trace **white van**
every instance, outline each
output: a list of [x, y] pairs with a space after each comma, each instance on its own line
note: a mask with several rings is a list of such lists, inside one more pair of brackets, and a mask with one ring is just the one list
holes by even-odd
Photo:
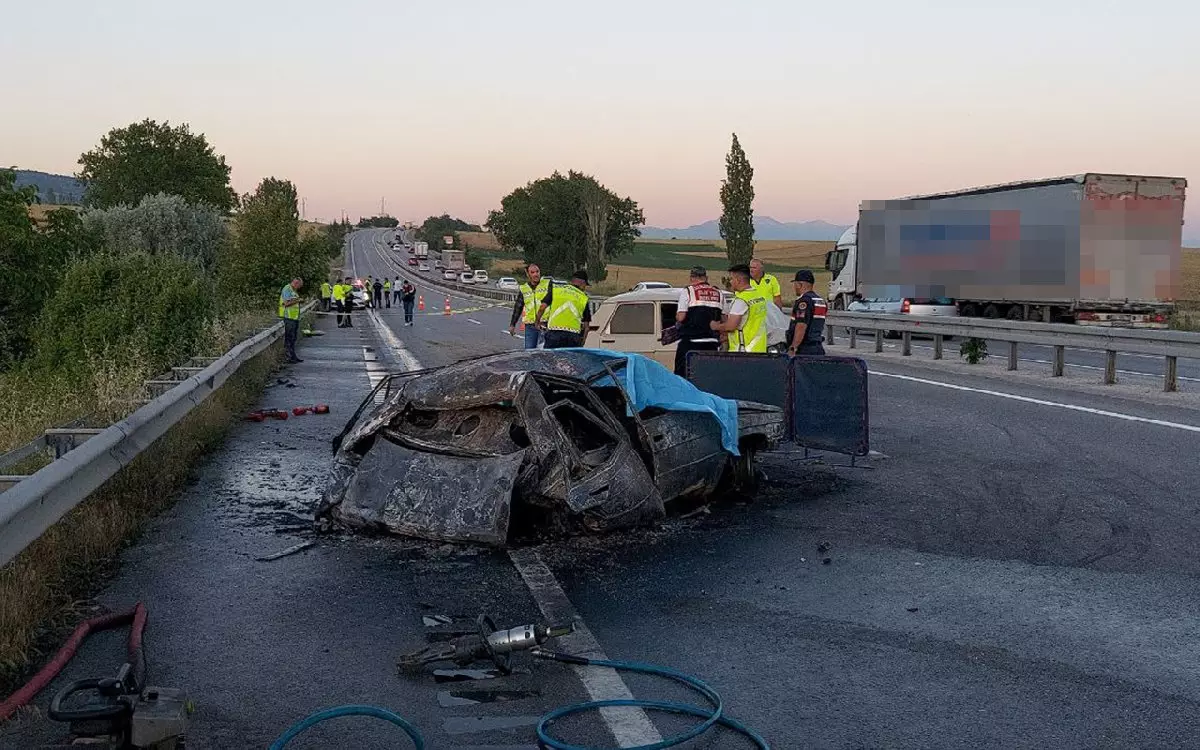
[[[623, 293], [603, 300], [593, 314], [585, 336], [584, 347], [637, 353], [654, 359], [673, 371], [676, 343], [664, 345], [660, 343], [663, 330], [674, 325], [678, 307], [679, 288], [658, 288]], [[732, 299], [732, 293], [722, 291], [723, 310], [727, 313]]]

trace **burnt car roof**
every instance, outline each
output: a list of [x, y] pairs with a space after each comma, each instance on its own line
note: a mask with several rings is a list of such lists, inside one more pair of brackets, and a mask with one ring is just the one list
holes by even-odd
[[609, 373], [609, 369], [618, 370], [625, 366], [624, 359], [585, 351], [542, 350], [534, 349], [491, 355], [433, 370], [406, 384], [404, 388], [404, 399], [431, 408], [471, 405], [477, 403], [493, 403], [513, 398], [518, 390], [522, 379], [529, 374], [541, 374], [569, 378], [588, 383]]

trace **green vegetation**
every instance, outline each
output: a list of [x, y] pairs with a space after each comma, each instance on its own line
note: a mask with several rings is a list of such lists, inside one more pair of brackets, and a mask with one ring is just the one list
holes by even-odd
[[[631, 253], [619, 261], [624, 265], [653, 268], [664, 268], [686, 270], [697, 265], [705, 266], [710, 271], [710, 281], [714, 271], [724, 272], [729, 267], [729, 261], [721, 257], [712, 257], [713, 253], [721, 254], [721, 248], [709, 243], [698, 243], [694, 245], [658, 243], [648, 241], [634, 243]], [[766, 262], [764, 266], [767, 273], [790, 276], [797, 270], [795, 266]], [[697, 255], [693, 253], [704, 253], [707, 255]]]
[[489, 212], [487, 225], [505, 249], [520, 249], [526, 261], [536, 263], [549, 275], [563, 276], [585, 266], [593, 282], [603, 281], [608, 261], [629, 253], [640, 233], [637, 228], [645, 223], [643, 212], [632, 199], [619, 197], [590, 176], [571, 171], [565, 176], [556, 171], [552, 176], [534, 181], [504, 197], [500, 209]]
[[226, 213], [236, 205], [236, 194], [229, 185], [230, 169], [223, 156], [216, 154], [203, 134], [192, 134], [187, 123], [177, 127], [147, 119], [123, 128], [114, 129], [102, 137], [99, 147], [82, 155], [78, 162], [82, 169], [77, 176], [86, 186], [85, 203], [90, 206], [104, 208], [120, 205], [137, 205], [144, 196], [162, 193], [181, 196], [190, 203], [208, 205]]
[[356, 226], [359, 228], [394, 228], [399, 225], [399, 221], [393, 217], [387, 216], [375, 216], [373, 217], [360, 217]]
[[[453, 237], [453, 243], [448, 247], [457, 249], [462, 247], [458, 232], [475, 232], [482, 231], [481, 227], [469, 223], [457, 218], [450, 217], [447, 213], [439, 217], [429, 216], [416, 231], [417, 239], [428, 243], [431, 248], [445, 248], [444, 238], [448, 236]], [[471, 265], [472, 268], [483, 267]]]
[[720, 190], [720, 199], [723, 209], [719, 222], [720, 235], [726, 242], [727, 256], [732, 265], [748, 263], [753, 256], [755, 244], [754, 238], [753, 209], [754, 190], [752, 184], [753, 170], [735, 134], [733, 134], [731, 149], [726, 159], [727, 176]]

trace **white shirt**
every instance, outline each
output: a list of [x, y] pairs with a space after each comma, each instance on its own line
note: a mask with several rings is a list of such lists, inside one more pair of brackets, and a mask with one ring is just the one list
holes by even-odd
[[745, 316], [748, 312], [748, 304], [742, 299], [734, 297], [730, 307], [729, 314], [731, 316]]

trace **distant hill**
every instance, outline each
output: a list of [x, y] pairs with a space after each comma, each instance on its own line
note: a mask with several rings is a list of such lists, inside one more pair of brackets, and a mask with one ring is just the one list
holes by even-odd
[[[833, 224], [819, 220], [803, 222], [781, 222], [770, 217], [754, 217], [755, 239], [764, 240], [802, 240], [835, 241], [849, 227]], [[696, 239], [713, 240], [720, 239], [719, 220], [711, 220], [703, 223], [684, 228], [669, 228], [647, 227], [642, 228], [642, 237], [646, 239]]]
[[73, 177], [28, 170], [19, 170], [15, 170], [17, 187], [32, 185], [38, 189], [39, 200], [44, 204], [75, 205], [81, 204], [85, 190], [84, 186]]

